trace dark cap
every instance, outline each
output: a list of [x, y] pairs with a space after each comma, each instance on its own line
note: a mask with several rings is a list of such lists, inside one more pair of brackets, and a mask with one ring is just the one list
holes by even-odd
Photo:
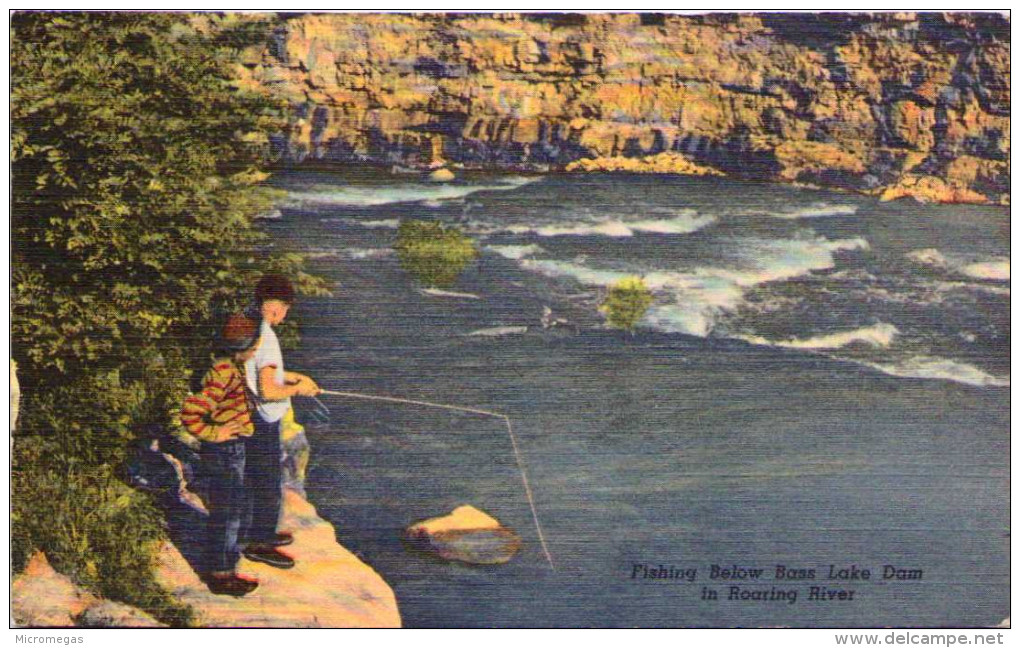
[[238, 352], [247, 350], [254, 346], [260, 337], [260, 329], [259, 322], [241, 314], [233, 314], [228, 319], [221, 333], [221, 347], [227, 351]]
[[255, 292], [256, 303], [261, 304], [269, 300], [279, 300], [289, 305], [294, 303], [295, 297], [295, 291], [290, 281], [282, 275], [276, 274], [267, 274], [262, 277], [257, 285]]

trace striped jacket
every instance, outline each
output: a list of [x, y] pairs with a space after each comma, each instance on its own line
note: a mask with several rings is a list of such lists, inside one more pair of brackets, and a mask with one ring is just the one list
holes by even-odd
[[240, 436], [251, 436], [255, 433], [251, 415], [251, 406], [245, 388], [244, 370], [228, 358], [222, 358], [215, 361], [212, 368], [204, 376], [202, 390], [186, 399], [182, 408], [181, 421], [190, 433], [205, 442], [217, 442], [215, 427], [237, 420], [244, 426]]

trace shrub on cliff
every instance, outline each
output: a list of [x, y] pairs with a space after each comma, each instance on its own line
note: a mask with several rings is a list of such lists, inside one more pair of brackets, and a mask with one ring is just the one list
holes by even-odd
[[632, 331], [653, 302], [651, 292], [640, 277], [626, 277], [615, 283], [610, 289], [606, 298], [598, 309], [605, 314], [608, 324], [612, 327]]
[[[306, 290], [321, 290], [319, 283], [301, 272], [299, 256], [258, 259], [264, 238], [253, 225], [253, 216], [268, 208], [272, 197], [261, 187], [267, 132], [281, 125], [280, 105], [264, 96], [236, 90], [231, 79], [237, 50], [257, 29], [252, 19], [163, 13], [22, 12], [11, 18], [12, 352], [19, 365], [24, 400], [12, 458], [14, 476], [12, 542], [17, 562], [38, 548], [67, 573], [103, 594], [142, 605], [163, 619], [180, 620], [160, 603], [151, 583], [151, 540], [163, 532], [158, 514], [144, 496], [126, 492], [110, 470], [122, 460], [128, 443], [145, 428], [169, 429], [187, 386], [188, 369], [207, 363], [207, 347], [219, 313], [243, 305], [258, 274], [270, 270], [287, 272]], [[103, 507], [113, 492], [114, 509]]]
[[[87, 588], [113, 600], [126, 601], [149, 612], [170, 626], [188, 626], [194, 621], [192, 609], [176, 601], [153, 581], [155, 551], [163, 536], [161, 515], [145, 495], [134, 490], [115, 479], [108, 468], [82, 466], [58, 473], [52, 463], [35, 457], [36, 467], [13, 471], [14, 506], [11, 512], [12, 525], [17, 531], [12, 538], [12, 560], [22, 565], [36, 548], [42, 548], [56, 570]], [[22, 447], [19, 463], [23, 464], [31, 455]], [[25, 494], [31, 494], [33, 501], [26, 501]]]
[[444, 226], [440, 223], [431, 221], [411, 220], [401, 222], [395, 247], [402, 266], [421, 283], [429, 287], [445, 288], [451, 286], [470, 261], [476, 258], [478, 253], [473, 241], [456, 228]]

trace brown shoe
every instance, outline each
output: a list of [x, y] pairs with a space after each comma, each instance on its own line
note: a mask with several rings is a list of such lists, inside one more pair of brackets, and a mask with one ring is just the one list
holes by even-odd
[[258, 588], [259, 582], [241, 577], [234, 573], [222, 574], [213, 573], [206, 576], [205, 581], [211, 592], [218, 595], [226, 595], [238, 597], [243, 597]]
[[243, 551], [243, 556], [253, 561], [260, 562], [275, 567], [283, 569], [288, 569], [294, 567], [295, 563], [294, 559], [269, 544], [249, 544]]

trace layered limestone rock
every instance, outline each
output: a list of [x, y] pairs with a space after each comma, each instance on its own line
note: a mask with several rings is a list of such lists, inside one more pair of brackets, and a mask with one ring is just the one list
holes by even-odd
[[1009, 21], [999, 14], [715, 14], [699, 16], [604, 14], [299, 15], [280, 17], [266, 47], [246, 51], [238, 71], [239, 85], [267, 89], [293, 105], [291, 128], [273, 140], [278, 152], [290, 159], [363, 160], [422, 167], [452, 164], [504, 167], [560, 168], [586, 158], [643, 158], [669, 152], [683, 155], [693, 163], [739, 177], [819, 184], [879, 193], [896, 184], [903, 195], [931, 198], [916, 182], [900, 182], [908, 175], [939, 178], [952, 188], [948, 200], [1001, 201], [1009, 187]]
[[[284, 425], [282, 467], [284, 483], [281, 528], [292, 532], [295, 540], [285, 551], [297, 560], [294, 569], [281, 570], [241, 558], [237, 570], [260, 581], [259, 589], [242, 598], [212, 594], [180, 549], [168, 540], [158, 550], [156, 581], [180, 602], [191, 606], [196, 615], [196, 625], [207, 627], [400, 627], [400, 615], [393, 591], [373, 569], [338, 543], [333, 526], [318, 516], [313, 506], [304, 497], [303, 482], [310, 451], [302, 428], [289, 413]], [[69, 578], [54, 571], [42, 553], [36, 553], [12, 584], [12, 617], [19, 627], [157, 627], [162, 625], [143, 611], [119, 602], [101, 599], [74, 584]], [[199, 505], [181, 499], [201, 525], [205, 520], [193, 512], [207, 512], [198, 496], [185, 490], [182, 476], [181, 494], [187, 492]], [[180, 535], [181, 540], [193, 542], [204, 534]], [[200, 547], [189, 546], [186, 552], [195, 556]]]
[[697, 175], [710, 175], [721, 176], [725, 174], [715, 169], [693, 163], [683, 156], [679, 154], [667, 152], [652, 156], [636, 157], [627, 157], [619, 156], [577, 160], [566, 165], [565, 171], [646, 173], [657, 174]]
[[[881, 201], [886, 201], [909, 197], [921, 202], [950, 203], [959, 203], [982, 202], [983, 196], [959, 181], [948, 181], [938, 177], [908, 174], [902, 177], [897, 183], [882, 190], [880, 197]], [[1008, 197], [1004, 196], [1001, 200], [1008, 205]]]

